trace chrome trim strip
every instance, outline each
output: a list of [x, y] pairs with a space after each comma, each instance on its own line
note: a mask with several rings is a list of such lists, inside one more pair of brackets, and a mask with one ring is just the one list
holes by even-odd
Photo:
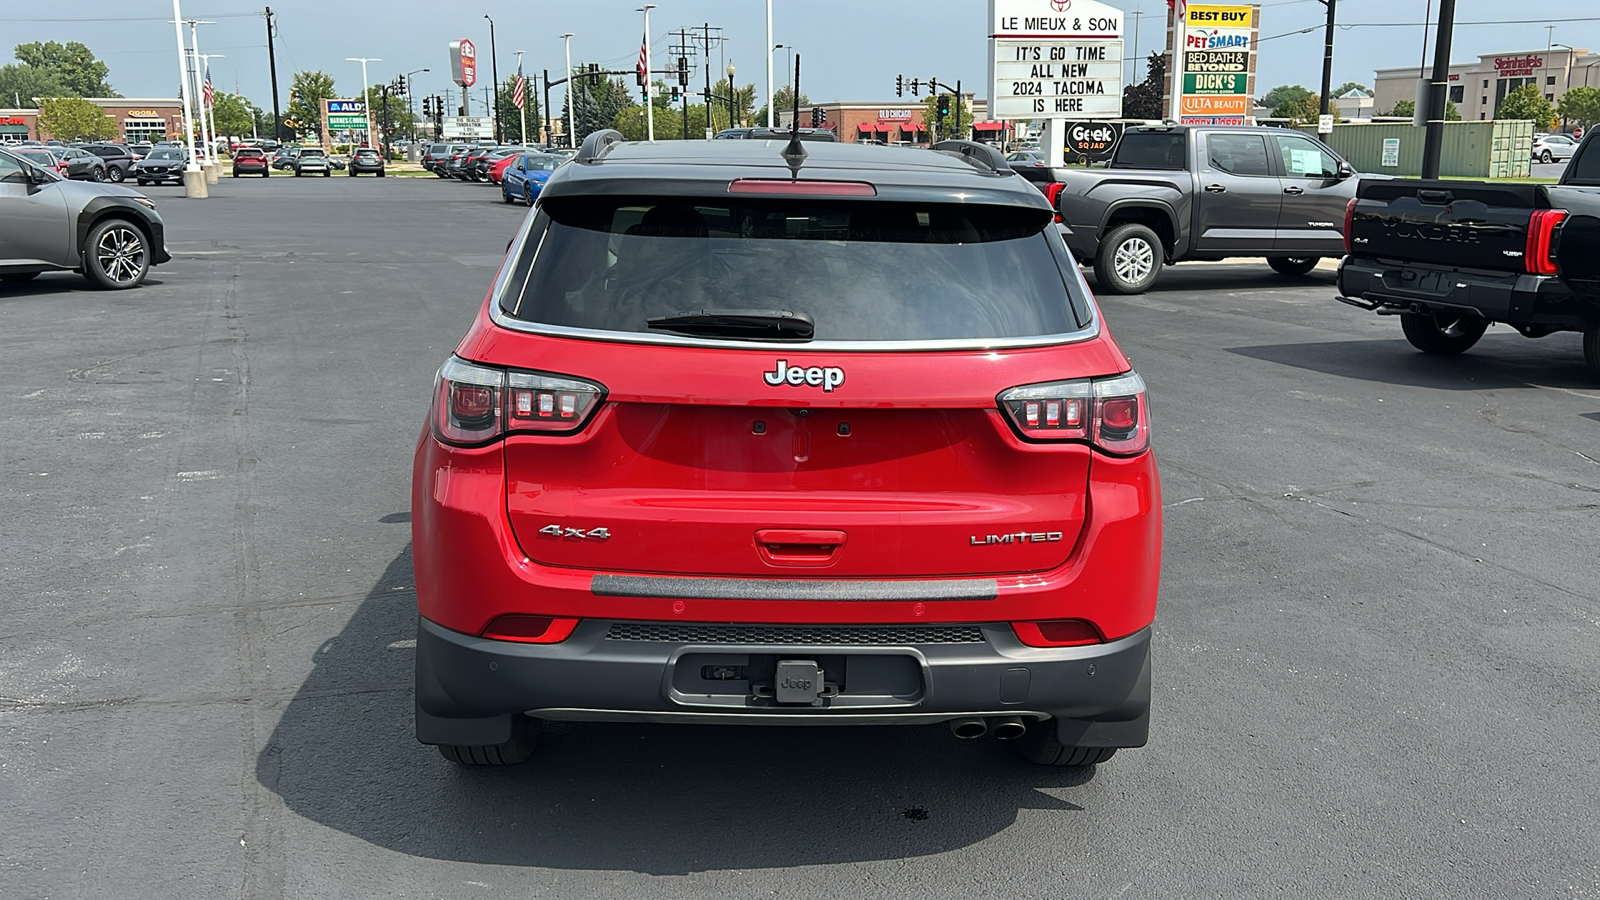
[[737, 724], [782, 726], [789, 725], [895, 725], [934, 724], [962, 718], [1015, 716], [1046, 720], [1054, 717], [1046, 711], [1011, 708], [987, 711], [977, 710], [962, 712], [879, 712], [853, 713], [846, 708], [803, 711], [786, 707], [778, 707], [757, 712], [696, 710], [642, 711], [552, 707], [526, 710], [526, 714], [551, 721], [674, 724]]
[[989, 601], [997, 599], [999, 592], [998, 582], [992, 578], [969, 578], [906, 580], [815, 580], [760, 578], [716, 578], [684, 576], [624, 575], [602, 573], [592, 576], [590, 591], [596, 596], [644, 598], [818, 602], [947, 601]]

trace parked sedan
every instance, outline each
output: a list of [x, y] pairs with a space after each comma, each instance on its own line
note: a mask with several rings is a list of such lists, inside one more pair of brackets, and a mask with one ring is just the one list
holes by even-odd
[[157, 146], [135, 165], [134, 176], [138, 185], [143, 186], [153, 183], [159, 184], [169, 180], [181, 184], [186, 163], [186, 151], [180, 148]]
[[319, 147], [307, 147], [301, 149], [295, 157], [293, 166], [295, 177], [310, 174], [319, 174], [327, 178], [331, 173], [333, 168], [325, 150]]
[[536, 147], [520, 146], [502, 146], [491, 149], [486, 154], [476, 157], [472, 163], [469, 175], [473, 180], [483, 180], [498, 184], [506, 160], [525, 153], [534, 152]]
[[361, 173], [369, 173], [374, 174], [381, 178], [385, 176], [385, 162], [383, 158], [374, 148], [357, 148], [352, 154], [348, 166], [348, 175], [354, 177]]
[[531, 207], [541, 191], [550, 174], [567, 160], [563, 157], [555, 154], [525, 153], [516, 158], [503, 172], [501, 183], [503, 201], [508, 204], [520, 199]]
[[258, 174], [264, 177], [270, 177], [270, 165], [265, 152], [257, 147], [244, 146], [239, 148], [234, 155], [232, 166], [232, 177], [238, 178], [240, 174]]
[[35, 165], [53, 172], [59, 175], [63, 174], [64, 163], [59, 149], [36, 144], [20, 146], [13, 151], [22, 158]]
[[1542, 163], [1550, 163], [1569, 159], [1575, 154], [1577, 147], [1577, 142], [1565, 135], [1551, 134], [1536, 137], [1532, 150], [1532, 158]]

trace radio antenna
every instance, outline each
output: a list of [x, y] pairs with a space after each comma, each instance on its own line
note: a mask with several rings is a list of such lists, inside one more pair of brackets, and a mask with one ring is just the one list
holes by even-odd
[[781, 155], [792, 170], [792, 177], [798, 178], [799, 170], [807, 155], [799, 136], [800, 82], [801, 58], [797, 52], [794, 59], [794, 77], [792, 93], [793, 115], [790, 140]]

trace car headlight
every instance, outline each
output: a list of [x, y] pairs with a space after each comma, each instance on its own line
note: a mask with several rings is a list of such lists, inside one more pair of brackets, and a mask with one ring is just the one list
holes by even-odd
[[151, 209], [155, 209], [156, 205], [153, 201], [146, 197], [139, 196], [137, 197], [131, 198], [137, 203]]

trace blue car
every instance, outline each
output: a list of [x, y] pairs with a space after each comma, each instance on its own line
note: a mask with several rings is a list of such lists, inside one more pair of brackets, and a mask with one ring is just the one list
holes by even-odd
[[503, 201], [510, 204], [520, 199], [531, 206], [541, 191], [550, 174], [560, 165], [567, 161], [563, 156], [539, 153], [526, 153], [511, 162], [504, 171], [501, 178]]

